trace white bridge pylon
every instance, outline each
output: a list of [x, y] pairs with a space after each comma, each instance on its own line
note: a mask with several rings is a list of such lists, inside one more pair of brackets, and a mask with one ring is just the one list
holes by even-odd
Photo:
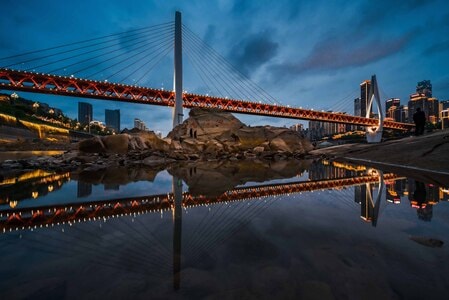
[[371, 111], [374, 100], [376, 101], [378, 115], [379, 117], [378, 126], [366, 126], [366, 137], [368, 143], [377, 143], [381, 142], [382, 138], [383, 128], [384, 116], [379, 96], [378, 87], [377, 82], [376, 75], [372, 75], [371, 82], [368, 105], [367, 106], [366, 118], [370, 118]]

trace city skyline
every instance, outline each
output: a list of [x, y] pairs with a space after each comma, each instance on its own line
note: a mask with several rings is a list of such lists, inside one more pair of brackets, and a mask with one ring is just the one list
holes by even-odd
[[[432, 80], [434, 97], [440, 100], [449, 100], [449, 76], [446, 71], [449, 66], [449, 39], [449, 25], [445, 21], [449, 15], [449, 5], [442, 1], [415, 1], [406, 3], [381, 1], [374, 6], [366, 2], [348, 5], [344, 2], [307, 4], [294, 1], [282, 1], [267, 8], [267, 2], [251, 1], [239, 2], [221, 1], [204, 4], [196, 1], [185, 4], [169, 1], [162, 3], [141, 2], [135, 6], [124, 6], [115, 1], [99, 4], [93, 4], [92, 11], [79, 8], [69, 11], [64, 4], [39, 5], [32, 3], [23, 4], [10, 1], [3, 3], [5, 14], [0, 23], [5, 28], [11, 28], [0, 33], [0, 57], [7, 56], [104, 35], [172, 21], [175, 9], [183, 13], [183, 23], [219, 53], [285, 105], [328, 110], [336, 110], [333, 106], [349, 94], [344, 111], [353, 113], [353, 101], [359, 92], [359, 84], [374, 74], [378, 76], [382, 101], [391, 98], [399, 98], [404, 101], [414, 92], [416, 83], [425, 80]], [[120, 109], [122, 117], [122, 128], [130, 128], [135, 117], [150, 125], [151, 130], [167, 133], [171, 128], [171, 109], [141, 105], [84, 99], [81, 101], [93, 104], [95, 119], [104, 120], [104, 109]], [[24, 98], [48, 103], [52, 106], [60, 108], [71, 117], [76, 117], [78, 99], [62, 97], [21, 93]], [[151, 73], [144, 86], [172, 89], [172, 60], [169, 56], [161, 65], [162, 72]], [[298, 121], [237, 115], [243, 122], [252, 125], [290, 126]], [[191, 92], [202, 92], [202, 82], [195, 80], [186, 56], [185, 89]], [[432, 17], [418, 23], [414, 20], [417, 14]], [[44, 18], [32, 18], [33, 13], [42, 13]], [[264, 20], [278, 20], [268, 23]]]

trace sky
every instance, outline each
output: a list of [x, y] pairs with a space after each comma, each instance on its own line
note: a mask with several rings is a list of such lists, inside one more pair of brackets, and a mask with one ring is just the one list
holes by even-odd
[[[27, 52], [122, 32], [173, 21], [176, 10], [182, 12], [182, 22], [204, 42], [280, 103], [286, 105], [324, 110], [343, 110], [353, 113], [353, 99], [358, 96], [360, 83], [376, 73], [382, 100], [393, 97], [401, 98], [401, 104], [406, 104], [418, 81], [431, 80], [433, 87], [433, 95], [440, 100], [449, 100], [449, 2], [445, 0], [414, 0], [342, 1], [322, 0], [308, 1], [288, 0], [266, 1], [262, 0], [168, 1], [131, 0], [126, 2], [111, 0], [87, 1], [83, 0], [71, 1], [20, 1], [2, 0], [0, 18], [0, 58]], [[47, 103], [64, 111], [70, 117], [77, 118], [77, 101], [91, 102], [94, 107], [94, 119], [104, 121], [104, 109], [121, 109], [121, 128], [132, 128], [134, 117], [143, 120], [151, 130], [168, 133], [172, 125], [171, 108], [97, 100], [90, 100], [58, 96], [19, 93], [22, 97]], [[150, 87], [171, 89], [173, 84], [173, 56], [170, 52], [156, 68], [147, 75], [141, 85]], [[184, 53], [184, 90], [204, 94], [207, 90], [194, 65]], [[298, 122], [294, 120], [237, 115], [245, 124], [258, 125], [289, 126]], [[0, 66], [4, 66], [5, 61], [0, 60]], [[126, 44], [121, 50], [127, 52]]]

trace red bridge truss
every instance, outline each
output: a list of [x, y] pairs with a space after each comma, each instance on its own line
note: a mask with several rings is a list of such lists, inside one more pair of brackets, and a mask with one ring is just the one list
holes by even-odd
[[[174, 106], [174, 92], [136, 86], [112, 83], [105, 81], [96, 81], [77, 78], [5, 69], [0, 69], [0, 89], [17, 90], [26, 92], [52, 94], [58, 95], [99, 99], [165, 106]], [[198, 107], [211, 108], [218, 108], [229, 112], [276, 117], [321, 121], [367, 126], [377, 126], [379, 120], [337, 113], [333, 113], [269, 104], [260, 103], [185, 93], [183, 97], [183, 107], [188, 108]], [[403, 130], [408, 130], [412, 128], [412, 124], [384, 121], [384, 128]]]
[[[172, 193], [155, 195], [93, 202], [75, 203], [41, 207], [3, 210], [0, 214], [0, 229], [4, 232], [53, 226], [63, 224], [70, 224], [85, 221], [105, 220], [110, 218], [128, 215], [137, 215], [152, 212], [164, 211], [172, 209], [174, 204], [174, 197]], [[195, 196], [188, 193], [183, 193], [182, 206], [186, 208], [191, 207], [210, 205], [218, 203], [248, 200], [256, 200], [271, 196], [283, 195], [327, 189], [379, 182], [379, 175], [365, 175], [365, 176], [315, 181], [296, 182], [283, 184], [265, 185], [238, 188], [228, 191], [217, 197]], [[387, 181], [402, 178], [392, 174], [384, 174], [383, 179]]]

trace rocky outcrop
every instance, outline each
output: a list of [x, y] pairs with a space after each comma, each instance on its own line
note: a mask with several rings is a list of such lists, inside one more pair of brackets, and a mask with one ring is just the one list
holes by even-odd
[[[189, 114], [189, 118], [172, 130], [165, 139], [160, 138], [153, 132], [144, 132], [136, 130], [131, 130], [118, 135], [103, 137], [96, 137], [79, 143], [78, 149], [82, 152], [91, 153], [109, 153], [124, 154], [131, 150], [140, 151], [148, 150], [160, 152], [162, 156], [176, 160], [195, 160], [200, 159], [204, 160], [223, 159], [252, 159], [259, 158], [273, 160], [279, 160], [290, 156], [301, 157], [313, 148], [309, 141], [298, 133], [285, 128], [266, 126], [248, 127], [230, 113], [215, 109], [193, 108]], [[149, 165], [158, 160], [150, 159], [145, 159], [145, 163]]]
[[165, 138], [161, 138], [153, 132], [131, 130], [120, 134], [101, 137], [97, 136], [77, 143], [76, 151], [71, 151], [59, 156], [28, 160], [6, 161], [0, 164], [3, 169], [11, 170], [20, 168], [27, 169], [43, 168], [50, 170], [66, 170], [83, 169], [96, 171], [98, 170], [139, 164], [149, 167], [164, 165], [177, 161], [254, 160], [282, 161], [292, 157], [301, 158], [313, 148], [309, 141], [296, 132], [287, 129], [268, 126], [249, 127], [245, 125], [231, 114], [223, 111], [195, 108], [190, 111], [189, 118], [179, 125]]

